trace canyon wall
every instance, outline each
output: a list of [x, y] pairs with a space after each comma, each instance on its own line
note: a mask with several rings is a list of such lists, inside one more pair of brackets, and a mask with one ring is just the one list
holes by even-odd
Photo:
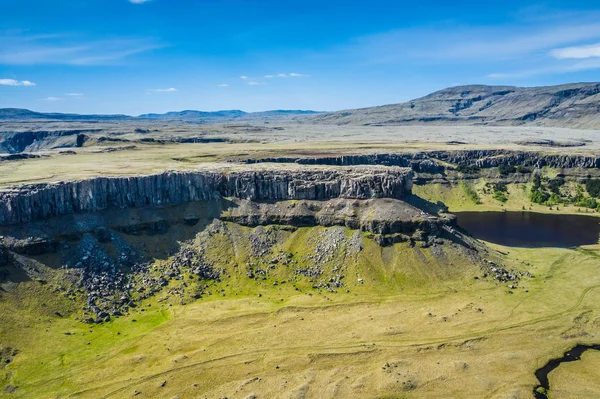
[[309, 165], [328, 165], [337, 166], [360, 165], [378, 165], [410, 167], [417, 172], [430, 173], [440, 173], [445, 169], [434, 161], [438, 160], [459, 165], [471, 165], [483, 168], [489, 168], [501, 166], [514, 166], [519, 165], [536, 167], [571, 168], [600, 168], [600, 157], [595, 156], [548, 154], [530, 151], [490, 150], [459, 150], [455, 151], [427, 151], [416, 153], [400, 153], [353, 155], [349, 155], [333, 157], [282, 157], [244, 160], [248, 163], [270, 162], [275, 163], [293, 163]]
[[96, 211], [111, 208], [123, 208], [210, 200], [222, 197], [231, 197], [253, 200], [326, 200], [336, 198], [368, 199], [373, 198], [403, 198], [411, 193], [413, 173], [406, 167], [369, 167], [323, 168], [314, 167], [235, 171], [208, 170], [183, 172], [166, 172], [158, 174], [128, 177], [100, 177], [77, 181], [31, 184], [6, 188], [0, 191], [0, 225], [24, 223], [55, 216]]

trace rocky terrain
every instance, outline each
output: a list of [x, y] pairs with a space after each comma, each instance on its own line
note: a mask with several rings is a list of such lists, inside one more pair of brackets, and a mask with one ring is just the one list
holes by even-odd
[[15, 154], [24, 152], [29, 153], [43, 150], [61, 148], [82, 147], [87, 138], [87, 135], [93, 135], [103, 131], [100, 129], [74, 129], [72, 130], [36, 131], [14, 132], [0, 132], [0, 154], [3, 153]]
[[553, 168], [581, 168], [600, 169], [600, 157], [596, 156], [547, 154], [531, 151], [497, 150], [472, 150], [438, 151], [429, 151], [397, 153], [379, 153], [360, 155], [346, 154], [348, 155], [311, 157], [305, 156], [247, 159], [245, 163], [294, 163], [306, 165], [331, 165], [339, 166], [362, 165], [377, 165], [411, 167], [415, 172], [438, 173], [442, 172], [445, 168], [439, 161], [458, 165], [475, 166], [482, 168], [493, 168], [501, 166], [515, 166], [519, 165], [540, 168], [547, 166]]
[[335, 198], [348, 198], [365, 199], [382, 197], [401, 198], [410, 194], [412, 185], [412, 172], [406, 168], [359, 167], [338, 169], [328, 168], [298, 168], [287, 170], [207, 170], [195, 172], [169, 172], [153, 175], [128, 177], [95, 178], [78, 181], [25, 185], [3, 189], [0, 193], [0, 225], [22, 223], [53, 216], [102, 210], [111, 207], [124, 208], [177, 203], [215, 199], [221, 197], [231, 197], [255, 200], [281, 200], [300, 199], [323, 200]]
[[[143, 300], [159, 293], [172, 282], [195, 278], [198, 283], [168, 290], [182, 301], [200, 297], [210, 291], [204, 282], [219, 281], [232, 273], [231, 262], [246, 262], [247, 277], [268, 279], [281, 264], [288, 268], [284, 274], [293, 280], [309, 278], [315, 288], [334, 292], [345, 285], [343, 281], [346, 260], [336, 261], [338, 255], [345, 259], [353, 253], [358, 255], [365, 239], [384, 247], [406, 242], [410, 247], [433, 248], [450, 243], [479, 266], [485, 275], [513, 281], [520, 278], [497, 265], [494, 273], [478, 253], [482, 246], [456, 229], [456, 218], [448, 213], [443, 205], [430, 203], [412, 195], [413, 172], [410, 168], [386, 165], [347, 165], [343, 162], [335, 166], [291, 165], [284, 167], [253, 165], [128, 177], [110, 177], [6, 187], [0, 193], [0, 263], [3, 267], [2, 280], [14, 280], [13, 268], [38, 281], [52, 280], [52, 268], [65, 269], [66, 277], [55, 289], [75, 301], [82, 296], [85, 300], [83, 319], [89, 323], [99, 323], [124, 314]], [[311, 248], [299, 258], [298, 251], [283, 250], [284, 244], [296, 230], [304, 228], [325, 228], [323, 235], [304, 244]], [[240, 257], [240, 248], [236, 249], [234, 258], [221, 259], [223, 240], [236, 247], [248, 241], [248, 255]], [[355, 232], [348, 239], [345, 228]]]
[[367, 125], [444, 124], [470, 125], [474, 124], [487, 125], [525, 125], [567, 127], [594, 129], [600, 127], [600, 83], [578, 83], [555, 86], [542, 87], [485, 86], [481, 85], [458, 86], [441, 90], [423, 97], [403, 103], [359, 109], [340, 111], [317, 116], [311, 120], [315, 123], [327, 123], [345, 125]]

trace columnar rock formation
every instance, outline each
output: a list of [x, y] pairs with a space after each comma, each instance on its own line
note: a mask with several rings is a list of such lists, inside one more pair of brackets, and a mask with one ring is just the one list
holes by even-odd
[[486, 168], [502, 166], [520, 165], [536, 167], [571, 168], [600, 168], [600, 156], [548, 154], [531, 151], [493, 150], [458, 150], [456, 151], [426, 151], [415, 153], [382, 153], [376, 154], [311, 157], [285, 157], [254, 159], [247, 159], [245, 163], [258, 163], [262, 162], [279, 163], [294, 163], [308, 165], [327, 165], [338, 166], [361, 165], [378, 165], [410, 167], [417, 172], [432, 173], [439, 173], [445, 168], [434, 161], [436, 160], [463, 165], [471, 165]]
[[231, 197], [253, 200], [292, 200], [296, 199], [325, 200], [336, 198], [368, 199], [373, 198], [401, 198], [412, 193], [412, 171], [406, 168], [390, 167], [305, 168], [228, 171], [211, 170], [183, 172], [166, 172], [158, 174], [129, 177], [100, 177], [77, 181], [33, 184], [7, 188], [0, 192], [0, 225], [23, 223], [54, 216], [95, 211], [116, 207], [121, 208], [210, 200], [221, 197]]

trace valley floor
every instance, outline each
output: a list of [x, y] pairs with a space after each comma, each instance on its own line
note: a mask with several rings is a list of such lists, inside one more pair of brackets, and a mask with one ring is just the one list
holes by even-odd
[[[577, 344], [600, 344], [600, 243], [577, 248], [516, 248], [487, 243], [485, 257], [498, 260], [507, 268], [529, 273], [517, 283], [497, 281], [452, 242], [426, 248], [404, 242], [381, 247], [365, 234], [342, 227], [304, 227], [276, 230], [278, 254], [293, 254], [297, 266], [317, 251], [321, 235], [333, 230], [350, 242], [353, 235], [364, 238], [364, 246], [352, 260], [335, 248], [322, 247], [318, 253], [329, 255], [326, 273], [333, 273], [343, 266], [346, 279], [336, 293], [313, 285], [312, 280], [296, 277], [286, 263], [263, 280], [249, 276], [249, 238], [255, 230], [230, 223], [231, 236], [211, 236], [213, 263], [227, 269], [227, 277], [209, 284], [198, 299], [176, 294], [181, 286], [195, 288], [199, 278], [191, 282], [190, 273], [169, 282], [156, 293], [107, 323], [82, 323], [85, 298], [81, 292], [58, 288], [74, 277], [61, 267], [60, 258], [35, 258], [34, 273], [53, 275], [52, 281], [33, 277], [17, 269], [0, 287], [0, 398], [241, 398], [532, 398], [538, 382], [535, 371]], [[418, 151], [425, 149], [479, 149], [485, 147], [532, 149], [513, 143], [523, 130], [510, 128], [485, 128], [485, 135], [466, 144], [432, 143], [446, 137], [461, 138], [466, 130], [458, 128], [441, 129], [431, 142], [405, 142], [414, 136], [414, 128], [381, 128], [378, 135], [364, 140], [363, 128], [336, 128], [330, 141], [321, 138], [320, 130], [311, 127], [309, 139], [294, 142], [295, 127], [289, 127], [271, 142], [162, 145], [135, 144], [139, 147], [99, 154], [92, 147], [77, 149], [77, 154], [53, 153], [46, 157], [0, 163], [0, 187], [36, 182], [81, 179], [93, 176], [146, 174], [169, 170], [253, 168], [227, 161], [266, 156], [311, 155], [319, 145], [320, 156], [329, 152]], [[584, 213], [599, 216], [594, 210], [567, 203], [551, 206], [530, 203], [531, 173], [488, 182], [506, 181], [506, 202], [497, 201], [485, 186], [496, 167], [467, 182], [480, 201], [473, 201], [458, 179], [413, 186], [413, 193], [427, 201], [445, 203], [451, 211], [528, 211], [568, 214]], [[550, 398], [600, 398], [600, 353], [587, 351], [579, 362], [566, 363], [550, 373]], [[130, 244], [147, 247], [159, 264], [179, 249], [184, 241], [200, 240], [191, 226], [179, 226], [169, 242], [159, 234], [143, 236], [131, 233]], [[598, 141], [586, 141], [596, 131], [581, 131], [587, 147], [542, 149], [549, 153], [585, 154], [598, 148]], [[581, 185], [590, 169], [567, 176], [565, 197]], [[543, 132], [567, 140], [573, 132], [563, 128]], [[558, 174], [545, 170], [544, 188]], [[403, 142], [387, 142], [401, 130]], [[528, 137], [537, 136], [537, 128], [527, 128]], [[256, 264], [263, 268], [271, 259], [265, 258]], [[482, 128], [471, 127], [469, 132], [481, 133]], [[449, 177], [462, 175], [450, 168]], [[348, 134], [347, 141], [333, 142]]]
[[[369, 294], [368, 288], [356, 293], [299, 293], [288, 286], [273, 287], [259, 284], [243, 293], [230, 290], [226, 297], [211, 296], [184, 306], [150, 299], [126, 316], [102, 325], [89, 326], [74, 320], [52, 316], [44, 309], [65, 306], [39, 286], [37, 295], [2, 293], [0, 331], [3, 341], [14, 342], [19, 352], [3, 371], [5, 384], [10, 381], [10, 388], [3, 395], [13, 398], [109, 398], [140, 397], [174, 398], [323, 397], [387, 397], [392, 398], [455, 397], [528, 398], [537, 382], [533, 371], [577, 343], [598, 343], [600, 331], [600, 276], [599, 247], [580, 249], [519, 249], [494, 246], [516, 265], [526, 260], [534, 276], [509, 295], [506, 284], [483, 281], [451, 281], [434, 291], [412, 289], [410, 293]], [[575, 372], [578, 381], [586, 381], [585, 396], [596, 397], [600, 386], [592, 384], [600, 358], [590, 351], [579, 363], [571, 363], [550, 375], [554, 397], [574, 397], [571, 378]], [[27, 315], [15, 320], [15, 309]]]

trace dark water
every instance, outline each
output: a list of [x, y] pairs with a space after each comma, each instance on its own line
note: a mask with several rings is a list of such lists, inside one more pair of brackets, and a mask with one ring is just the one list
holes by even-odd
[[536, 399], [546, 399], [548, 398], [547, 394], [537, 388], [543, 388], [547, 392], [550, 388], [548, 376], [549, 373], [558, 367], [563, 363], [576, 361], [580, 360], [583, 353], [588, 350], [600, 350], [600, 345], [581, 345], [581, 344], [564, 353], [563, 357], [551, 360], [544, 366], [536, 371], [535, 374], [540, 384], [539, 386], [534, 389], [534, 395]]
[[508, 246], [519, 247], [573, 247], [598, 243], [600, 235], [600, 218], [592, 216], [580, 215], [559, 215], [528, 212], [458, 212], [458, 225], [469, 232], [473, 237], [490, 242]]

